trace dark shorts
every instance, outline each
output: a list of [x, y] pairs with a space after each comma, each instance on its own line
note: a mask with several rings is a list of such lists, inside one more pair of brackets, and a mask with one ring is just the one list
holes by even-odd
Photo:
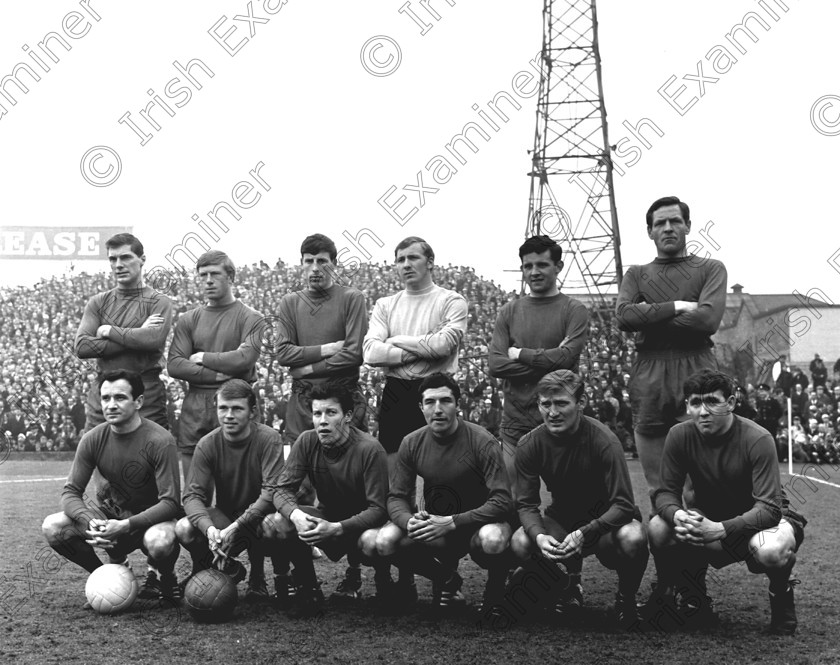
[[[229, 552], [230, 556], [235, 556], [242, 552], [250, 549], [255, 545], [260, 545], [264, 539], [262, 526], [264, 515], [258, 514], [239, 527]], [[229, 526], [234, 521], [225, 513], [214, 506], [207, 508], [208, 515], [215, 527], [221, 530]], [[206, 533], [201, 533], [196, 528], [196, 532], [204, 543], [207, 543]]]
[[216, 388], [190, 388], [183, 401], [180, 415], [178, 445], [179, 451], [191, 453], [201, 438], [219, 426], [214, 398], [216, 392]]
[[[163, 383], [160, 378], [159, 371], [142, 373], [142, 377], [144, 385], [144, 402], [140, 409], [140, 416], [152, 421], [168, 430], [169, 426], [167, 415], [167, 396]], [[84, 431], [89, 431], [94, 427], [105, 422], [101, 407], [101, 401], [98, 381], [94, 381], [88, 394], [87, 401], [85, 407], [86, 419]]]
[[640, 351], [634, 362], [630, 373], [631, 378], [628, 386], [635, 430], [642, 435], [657, 436], [665, 435], [672, 426], [686, 418], [686, 412], [683, 385], [689, 376], [703, 369], [717, 369], [717, 362], [711, 349], [684, 351], [680, 350], [652, 352]]
[[387, 453], [396, 453], [404, 437], [408, 434], [426, 425], [426, 421], [420, 408], [420, 398], [419, 389], [422, 379], [414, 380], [408, 380], [389, 377], [386, 381], [381, 400], [379, 415], [379, 441]]
[[[84, 539], [89, 537], [84, 533], [89, 527], [89, 519], [115, 519], [120, 520], [127, 519], [132, 516], [131, 512], [120, 508], [106, 499], [105, 503], [88, 504], [90, 511], [86, 513], [83, 519], [74, 520], [72, 528], [75, 535]], [[143, 540], [147, 529], [138, 529], [117, 537], [113, 546], [105, 550], [112, 559], [119, 560], [139, 549], [147, 554], [143, 544]]]
[[[314, 428], [311, 409], [309, 402], [307, 385], [302, 382], [295, 382], [287, 405], [285, 429], [283, 433], [284, 443], [292, 444], [302, 432]], [[352, 391], [354, 403], [354, 409], [351, 424], [363, 432], [368, 432], [367, 411], [367, 402], [360, 390], [357, 388]]]

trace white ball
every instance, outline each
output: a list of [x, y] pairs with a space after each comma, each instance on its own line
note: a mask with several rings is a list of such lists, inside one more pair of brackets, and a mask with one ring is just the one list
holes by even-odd
[[94, 571], [88, 578], [85, 589], [87, 599], [93, 609], [100, 614], [111, 614], [127, 609], [135, 600], [139, 592], [139, 585], [130, 568], [119, 564], [105, 564]]

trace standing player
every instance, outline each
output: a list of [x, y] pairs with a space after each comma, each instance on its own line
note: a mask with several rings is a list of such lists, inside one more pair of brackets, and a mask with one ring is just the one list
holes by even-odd
[[[217, 415], [221, 426], [203, 437], [196, 446], [190, 476], [183, 500], [186, 516], [176, 524], [176, 533], [181, 544], [185, 546], [198, 566], [193, 572], [209, 567], [212, 559], [211, 551], [221, 550], [231, 559], [244, 550], [248, 549], [251, 566], [247, 597], [257, 600], [269, 598], [261, 563], [267, 549], [278, 546], [266, 534], [273, 530], [263, 528], [263, 520], [274, 513], [274, 492], [282, 467], [282, 443], [279, 434], [271, 428], [255, 422], [257, 407], [256, 394], [248, 383], [240, 379], [231, 379], [223, 384], [216, 394]], [[244, 575], [241, 565], [236, 565], [237, 573]]]
[[[139, 415], [144, 399], [144, 384], [139, 374], [124, 369], [105, 372], [100, 383], [101, 406], [106, 422], [87, 432], [80, 441], [68, 479], [61, 496], [61, 512], [50, 515], [43, 522], [42, 531], [49, 545], [58, 553], [90, 572], [103, 564], [92, 547], [102, 548], [107, 554], [111, 563], [127, 563], [126, 555], [139, 547], [146, 555], [150, 569], [140, 597], [177, 601], [182, 595], [173, 571], [180, 550], [175, 532], [175, 521], [181, 513], [177, 452], [171, 433]], [[97, 494], [98, 505], [85, 504], [85, 489], [95, 469], [108, 481], [108, 487]]]
[[255, 367], [261, 348], [265, 323], [263, 316], [237, 299], [233, 293], [235, 266], [225, 253], [214, 249], [200, 256], [196, 264], [197, 279], [201, 283], [207, 303], [185, 313], [178, 319], [170, 349], [167, 367], [170, 376], [188, 382], [189, 388], [181, 409], [178, 444], [185, 482], [189, 483], [189, 471], [196, 444], [204, 436], [219, 426], [214, 402], [216, 390], [228, 379], [239, 378], [253, 384], [257, 377]]
[[428, 243], [418, 237], [408, 237], [399, 243], [395, 250], [396, 269], [406, 289], [377, 301], [371, 316], [369, 329], [364, 341], [364, 360], [367, 364], [384, 368], [386, 378], [379, 414], [379, 439], [388, 454], [390, 469], [393, 465], [403, 436], [425, 425], [423, 414], [416, 407], [420, 398], [418, 387], [424, 378], [440, 372], [455, 373], [458, 368], [458, 349], [467, 327], [467, 303], [462, 295], [433, 284], [434, 252]]
[[[464, 600], [460, 592], [462, 579], [457, 570], [459, 560], [469, 553], [474, 562], [488, 570], [483, 606], [490, 609], [502, 600], [508, 567], [507, 559], [503, 558], [511, 536], [510, 520], [513, 516], [513, 505], [507, 476], [498, 442], [486, 429], [457, 417], [460, 386], [446, 374], [436, 374], [423, 380], [419, 387], [421, 412], [427, 425], [406, 436], [401, 443], [391, 481], [387, 510], [392, 521], [380, 530], [376, 541], [379, 554], [401, 562], [400, 567], [428, 577], [433, 583], [433, 607], [446, 608]], [[423, 478], [423, 504], [418, 512], [412, 508], [417, 476]], [[397, 593], [399, 600], [412, 599]]]
[[[407, 434], [426, 425], [423, 414], [416, 406], [420, 400], [418, 389], [424, 378], [440, 372], [455, 373], [458, 369], [458, 351], [460, 343], [466, 332], [468, 307], [465, 298], [456, 292], [434, 285], [432, 277], [435, 255], [429, 244], [421, 238], [412, 236], [401, 241], [395, 249], [395, 267], [406, 289], [378, 300], [371, 315], [369, 329], [364, 341], [364, 360], [369, 365], [383, 367], [386, 377], [379, 410], [379, 439], [388, 454], [389, 470], [393, 470], [400, 443]], [[408, 598], [417, 597], [413, 574], [404, 569], [400, 574], [399, 587]]]
[[562, 249], [555, 241], [547, 236], [532, 236], [519, 249], [522, 272], [530, 287], [530, 296], [513, 300], [502, 307], [498, 316], [489, 352], [490, 375], [504, 379], [505, 396], [501, 432], [505, 463], [512, 478], [515, 447], [521, 437], [543, 422], [535, 398], [536, 383], [547, 373], [561, 368], [576, 371], [580, 354], [585, 345], [588, 331], [588, 313], [584, 305], [559, 292], [557, 278], [563, 268]]
[[286, 295], [281, 299], [278, 311], [279, 328], [277, 335], [277, 360], [282, 365], [288, 366], [293, 379], [292, 392], [286, 410], [285, 441], [293, 443], [302, 432], [313, 428], [312, 415], [307, 393], [315, 386], [327, 382], [343, 384], [354, 396], [355, 402], [353, 426], [367, 432], [366, 413], [366, 401], [358, 388], [359, 370], [362, 363], [362, 346], [367, 327], [367, 317], [364, 295], [357, 289], [336, 284], [336, 247], [332, 240], [320, 233], [306, 237], [301, 246], [301, 261], [306, 288]]
[[[347, 553], [349, 559], [375, 564], [377, 528], [386, 522], [387, 463], [383, 447], [369, 435], [352, 426], [354, 399], [350, 391], [341, 385], [326, 383], [314, 387], [310, 393], [312, 414], [315, 429], [303, 432], [293, 446], [277, 486], [274, 501], [281, 518], [275, 521], [276, 531], [295, 566], [296, 598], [300, 615], [311, 616], [321, 613], [323, 596], [316, 578], [310, 547], [318, 546], [335, 562]], [[318, 507], [300, 505], [296, 496], [307, 477], [318, 495]], [[375, 575], [378, 588], [384, 579], [390, 582], [386, 566]], [[354, 594], [342, 593], [358, 599], [358, 587]]]
[[657, 199], [650, 207], [646, 216], [648, 236], [656, 246], [657, 258], [649, 264], [629, 267], [622, 281], [616, 308], [616, 315], [620, 330], [636, 333], [636, 357], [633, 364], [629, 389], [638, 454], [651, 495], [659, 486], [659, 468], [666, 434], [673, 425], [685, 418], [685, 405], [681, 395], [683, 381], [698, 370], [717, 368], [711, 337], [718, 329], [725, 307], [727, 273], [723, 264], [715, 259], [698, 257], [687, 253], [686, 238], [692, 228], [689, 207], [674, 196]]
[[[132, 234], [122, 233], [113, 236], [106, 241], [109, 264], [116, 281], [116, 288], [94, 295], [86, 305], [75, 340], [75, 352], [80, 359], [96, 358], [100, 373], [116, 369], [125, 369], [139, 373], [145, 386], [141, 415], [168, 429], [165, 389], [160, 378], [164, 346], [172, 323], [172, 304], [169, 299], [143, 283], [142, 269], [146, 259], [142, 243]], [[98, 384], [92, 383], [87, 399], [84, 432], [104, 422]]]
[[[301, 246], [301, 261], [306, 288], [283, 296], [278, 310], [277, 359], [280, 364], [288, 366], [293, 379], [292, 390], [286, 409], [285, 443], [292, 445], [302, 432], [314, 428], [309, 394], [314, 387], [327, 382], [344, 386], [354, 396], [353, 426], [362, 431], [367, 432], [366, 401], [358, 386], [364, 336], [367, 331], [367, 315], [364, 295], [358, 290], [335, 283], [337, 249], [332, 240], [320, 233], [306, 237]], [[361, 571], [351, 552], [348, 556], [348, 567], [345, 580], [338, 591], [340, 595], [354, 597], [361, 587]], [[284, 566], [282, 561], [274, 560], [275, 568]]]
[[[572, 615], [580, 610], [583, 601], [580, 577], [584, 557], [595, 554], [602, 564], [618, 572], [618, 589], [615, 606], [618, 622], [625, 627], [633, 626], [639, 619], [635, 596], [644, 573], [648, 559], [646, 536], [639, 509], [635, 506], [629, 473], [621, 445], [616, 436], [606, 426], [582, 413], [585, 402], [583, 381], [569, 370], [558, 370], [545, 375], [537, 384], [537, 401], [544, 423], [523, 437], [516, 448], [515, 465], [516, 504], [522, 526], [512, 535], [511, 548], [519, 560], [525, 561], [537, 551], [550, 562], [563, 563], [569, 576], [569, 589], [556, 608], [562, 614]], [[540, 482], [542, 478], [552, 496], [552, 503], [541, 516]]]
[[[720, 371], [704, 370], [690, 377], [683, 387], [690, 420], [671, 429], [666, 440], [661, 469], [661, 486], [655, 494], [656, 515], [651, 520], [649, 527], [650, 545], [656, 564], [659, 581], [656, 600], [648, 605], [654, 609], [677, 597], [677, 609], [682, 610], [687, 621], [709, 620], [714, 618], [711, 599], [707, 595], [704, 572], [709, 563], [717, 568], [745, 560], [751, 573], [765, 573], [770, 581], [771, 633], [793, 635], [797, 626], [791, 575], [797, 551], [804, 538], [805, 518], [790, 509], [781, 483], [773, 438], [763, 427], [733, 414], [735, 403], [731, 379]], [[681, 497], [686, 474], [691, 474], [695, 496], [692, 507], [685, 509]]]

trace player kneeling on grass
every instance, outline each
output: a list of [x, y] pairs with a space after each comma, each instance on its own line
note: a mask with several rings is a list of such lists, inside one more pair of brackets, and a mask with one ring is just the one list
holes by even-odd
[[[347, 553], [348, 565], [345, 579], [339, 584], [336, 595], [356, 599], [362, 584], [360, 564], [381, 565], [376, 576], [388, 575], [387, 565], [374, 563], [376, 529], [386, 522], [387, 466], [386, 453], [378, 441], [351, 425], [355, 405], [353, 394], [342, 385], [329, 383], [313, 386], [310, 395], [314, 430], [303, 431], [293, 445], [277, 485], [274, 500], [279, 514], [274, 527], [288, 558], [295, 564], [297, 615], [314, 616], [321, 612], [324, 599], [315, 575], [311, 546], [317, 546], [335, 562]], [[318, 508], [299, 505], [296, 494], [307, 476], [318, 496]]]
[[[766, 573], [770, 581], [771, 633], [793, 635], [797, 626], [792, 585], [799, 581], [790, 579], [798, 548], [804, 538], [805, 519], [790, 508], [781, 484], [774, 440], [767, 431], [750, 420], [734, 415], [735, 399], [731, 377], [718, 371], [704, 370], [691, 376], [683, 385], [690, 421], [673, 426], [667, 437], [660, 472], [662, 483], [654, 498], [657, 512], [649, 524], [650, 547], [655, 560], [659, 582], [648, 605], [653, 611], [675, 602], [682, 620], [689, 624], [714, 619], [712, 603], [706, 592], [705, 574], [709, 563], [717, 568], [745, 560], [751, 573]], [[687, 473], [694, 483], [695, 497], [691, 508], [683, 509], [682, 490]]]
[[[433, 607], [445, 608], [464, 601], [461, 591], [462, 579], [457, 571], [459, 560], [467, 554], [480, 566], [489, 570], [483, 605], [489, 608], [502, 599], [508, 567], [507, 550], [512, 529], [507, 521], [513, 517], [513, 505], [500, 444], [486, 429], [457, 417], [460, 387], [447, 374], [435, 374], [424, 379], [418, 389], [421, 397], [420, 406], [427, 425], [407, 435], [401, 442], [391, 479], [388, 507], [391, 522], [381, 529], [377, 538], [377, 550], [381, 556], [391, 558], [401, 570], [407, 569], [431, 579], [433, 586]], [[393, 591], [393, 602], [404, 605], [417, 599], [415, 585], [398, 582]], [[418, 474], [423, 480], [423, 502], [418, 512], [413, 511], [411, 505]]]
[[[256, 395], [246, 380], [232, 379], [222, 384], [215, 396], [216, 410], [220, 426], [201, 438], [195, 449], [183, 501], [186, 514], [176, 525], [177, 538], [191, 554], [195, 573], [210, 566], [216, 550], [229, 559], [226, 569], [237, 582], [244, 578], [244, 567], [232, 558], [248, 549], [251, 568], [246, 599], [259, 600], [269, 599], [262, 564], [265, 555], [279, 549], [279, 542], [272, 536], [274, 528], [264, 528], [264, 520], [274, 520], [274, 490], [283, 466], [281, 436], [273, 429], [253, 421], [256, 414]], [[215, 486], [215, 506], [211, 505]]]
[[[102, 548], [107, 554], [111, 563], [127, 563], [126, 555], [139, 547], [147, 556], [150, 569], [140, 594], [140, 598], [178, 601], [182, 595], [173, 571], [180, 550], [175, 533], [175, 521], [182, 512], [179, 499], [180, 489], [177, 450], [173, 437], [166, 429], [138, 415], [143, 402], [144, 385], [141, 376], [135, 372], [119, 369], [104, 373], [100, 380], [100, 399], [105, 421], [85, 434], [79, 443], [70, 473], [61, 496], [61, 512], [50, 515], [44, 520], [42, 528], [46, 540], [55, 551], [91, 573], [103, 564], [93, 547]], [[97, 505], [87, 505], [84, 493], [95, 469], [107, 482], [97, 493]]]
[[[521, 438], [515, 451], [516, 503], [522, 527], [513, 534], [511, 547], [516, 557], [524, 562], [536, 552], [550, 562], [563, 563], [570, 583], [554, 609], [563, 618], [573, 618], [582, 608], [580, 577], [584, 557], [595, 554], [602, 564], [618, 572], [618, 590], [615, 606], [618, 621], [623, 626], [631, 626], [639, 620], [635, 596], [644, 573], [649, 554], [639, 509], [635, 506], [629, 474], [621, 444], [607, 426], [581, 413], [585, 405], [584, 386], [580, 377], [568, 370], [558, 370], [545, 375], [537, 384], [537, 401], [544, 423]], [[540, 481], [541, 477], [552, 496], [552, 504], [540, 515]]]

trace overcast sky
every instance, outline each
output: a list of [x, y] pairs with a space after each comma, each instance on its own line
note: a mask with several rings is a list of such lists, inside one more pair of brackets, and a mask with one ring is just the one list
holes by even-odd
[[[170, 267], [164, 256], [191, 231], [241, 264], [262, 259], [296, 261], [301, 238], [316, 230], [332, 236], [346, 260], [365, 257], [346, 237], [369, 231], [361, 243], [374, 260], [391, 261], [395, 244], [408, 234], [425, 236], [443, 264], [469, 265], [507, 288], [518, 288], [516, 249], [525, 231], [536, 104], [535, 84], [515, 77], [540, 50], [542, 1], [431, 0], [437, 19], [415, 1], [401, 14], [405, 0], [358, 2], [288, 0], [273, 16], [260, 0], [122, 3], [92, 0], [6, 4], [0, 28], [0, 78], [26, 61], [41, 78], [38, 82], [17, 71], [30, 90], [25, 95], [9, 81], [3, 89], [18, 103], [0, 97], [0, 175], [3, 226], [130, 225], [146, 245], [149, 267]], [[612, 145], [625, 138], [624, 175], [615, 177], [624, 266], [653, 259], [653, 246], [645, 231], [644, 212], [653, 199], [674, 193], [691, 205], [695, 238], [728, 268], [730, 285], [739, 282], [752, 294], [817, 290], [840, 303], [840, 239], [834, 195], [840, 151], [840, 97], [836, 45], [840, 6], [831, 0], [598, 1], [605, 95]], [[502, 90], [519, 103], [474, 154], [466, 150], [444, 184], [434, 183], [430, 163], [463, 130]], [[67, 267], [65, 261], [2, 260], [2, 282], [19, 284]], [[244, 205], [223, 232], [205, 215], [221, 200], [232, 206], [235, 194]], [[751, 11], [767, 24], [751, 21], [757, 43], [741, 34], [737, 47], [725, 37]], [[635, 125], [644, 118], [654, 124], [643, 131], [651, 147], [641, 146], [623, 123]], [[378, 201], [395, 186], [386, 204], [407, 197], [393, 214], [413, 216], [401, 225]], [[64, 36], [69, 52], [53, 37], [46, 40], [59, 62], [50, 61], [38, 45], [52, 31]], [[150, 110], [156, 129], [139, 115], [156, 94], [170, 107]], [[112, 155], [120, 156], [119, 178], [105, 185]], [[112, 150], [90, 153], [85, 180], [80, 164], [85, 153], [98, 145]], [[416, 188], [419, 171], [427, 188], [422, 205]], [[174, 63], [186, 65], [195, 58], [187, 82]], [[574, 219], [582, 213], [572, 196], [568, 211]], [[198, 221], [215, 230], [218, 240], [209, 236]], [[253, 23], [232, 18], [247, 15], [250, 4]], [[76, 267], [105, 268], [105, 262]], [[257, 178], [248, 173], [261, 163]]]

